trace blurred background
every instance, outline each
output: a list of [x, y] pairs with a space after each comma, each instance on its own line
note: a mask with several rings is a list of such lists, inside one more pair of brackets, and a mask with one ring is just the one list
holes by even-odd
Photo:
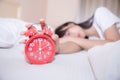
[[0, 0], [0, 18], [15, 18], [24, 20], [30, 22], [38, 22], [40, 18], [44, 18], [45, 19], [47, 24], [53, 26], [55, 28], [59, 25], [67, 21], [70, 21], [81, 22], [87, 19], [92, 16], [92, 15], [96, 9], [97, 8], [101, 6], [104, 6], [111, 10], [113, 13], [120, 17], [120, 0]]

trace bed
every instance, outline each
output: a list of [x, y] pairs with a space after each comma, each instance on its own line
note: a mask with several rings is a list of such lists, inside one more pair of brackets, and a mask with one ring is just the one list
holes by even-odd
[[[84, 54], [81, 54], [77, 53], [69, 55], [59, 55], [55, 56], [55, 58], [53, 62], [48, 64], [42, 65], [35, 65], [27, 63], [25, 58], [23, 50], [23, 46], [21, 45], [22, 46], [18, 45], [20, 46], [15, 46], [14, 48], [8, 49], [1, 49], [0, 51], [1, 55], [0, 58], [0, 75], [1, 79], [0, 80], [94, 80], [94, 76], [92, 74], [92, 70], [91, 72], [90, 66], [87, 60], [86, 55], [83, 55], [87, 52], [80, 52]], [[79, 56], [82, 55], [81, 57]]]
[[[20, 20], [12, 19], [13, 20], [9, 19], [5, 20], [4, 19], [0, 19], [0, 21], [2, 24], [0, 25], [1, 29], [4, 29], [1, 27], [4, 23], [8, 27], [12, 25], [12, 29], [9, 29], [10, 32], [9, 33], [7, 29], [6, 32], [0, 29], [0, 34], [4, 35], [5, 36], [10, 36], [11, 34], [11, 38], [7, 39], [3, 37], [1, 38], [0, 47], [0, 80], [120, 80], [120, 40], [118, 41], [109, 43], [101, 46], [97, 46], [87, 51], [84, 50], [82, 51], [71, 54], [64, 54], [56, 55], [51, 63], [40, 65], [29, 64], [26, 60], [24, 53], [24, 44], [18, 42], [24, 38], [18, 35], [22, 29], [23, 31], [24, 29], [24, 24], [25, 26], [26, 22]], [[10, 39], [11, 41], [11, 43], [7, 43], [5, 42], [9, 42]], [[13, 32], [15, 33], [11, 33], [11, 32]], [[4, 40], [4, 42], [1, 41]], [[13, 39], [14, 37], [14, 41]]]

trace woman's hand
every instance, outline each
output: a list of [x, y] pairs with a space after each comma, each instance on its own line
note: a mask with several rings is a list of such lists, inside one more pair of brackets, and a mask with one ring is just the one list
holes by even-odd
[[56, 53], [59, 53], [60, 47], [59, 48], [60, 43], [59, 42], [59, 38], [57, 34], [54, 34], [50, 37], [55, 41], [56, 49]]
[[[31, 37], [38, 33], [38, 31], [32, 24], [28, 24], [24, 26], [27, 28], [27, 31], [22, 32], [21, 35], [22, 35], [26, 36]], [[39, 22], [42, 28], [43, 29], [46, 25], [45, 20], [44, 19], [40, 19], [40, 21]], [[31, 33], [32, 32], [34, 33]]]
[[55, 40], [56, 42], [57, 51], [55, 51], [59, 54], [68, 54], [77, 52], [82, 50], [82, 49], [79, 45], [74, 42], [74, 37], [66, 36], [65, 37], [59, 38]]

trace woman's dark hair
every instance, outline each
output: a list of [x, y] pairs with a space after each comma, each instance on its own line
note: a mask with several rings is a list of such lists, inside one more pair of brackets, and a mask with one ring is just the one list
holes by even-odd
[[[64, 23], [56, 28], [55, 31], [55, 32], [60, 38], [64, 36], [67, 30], [67, 29], [64, 28], [66, 27], [70, 24], [74, 24], [79, 26], [84, 29], [87, 29], [91, 27], [93, 23], [93, 19], [94, 15], [93, 16], [89, 18], [89, 19], [81, 23], [76, 23], [71, 21]], [[87, 38], [87, 37], [86, 36], [86, 38]]]
[[94, 15], [87, 20], [81, 23], [78, 23], [78, 24], [81, 28], [86, 29], [90, 28], [92, 26], [93, 22], [94, 18], [93, 20], [94, 16]]
[[70, 22], [67, 22], [59, 26], [55, 29], [55, 33], [60, 37], [63, 37], [64, 35], [67, 30], [67, 29], [64, 28], [66, 27], [70, 24], [73, 24], [78, 25], [74, 22], [68, 21]]

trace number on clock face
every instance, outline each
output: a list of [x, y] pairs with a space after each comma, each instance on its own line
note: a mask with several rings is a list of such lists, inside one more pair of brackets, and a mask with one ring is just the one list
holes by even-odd
[[49, 56], [52, 52], [52, 44], [49, 42], [50, 41], [45, 38], [36, 38], [35, 40], [34, 38], [28, 46], [28, 48], [29, 56], [35, 60], [37, 60], [41, 61], [42, 60], [47, 60], [45, 59], [49, 58]]

